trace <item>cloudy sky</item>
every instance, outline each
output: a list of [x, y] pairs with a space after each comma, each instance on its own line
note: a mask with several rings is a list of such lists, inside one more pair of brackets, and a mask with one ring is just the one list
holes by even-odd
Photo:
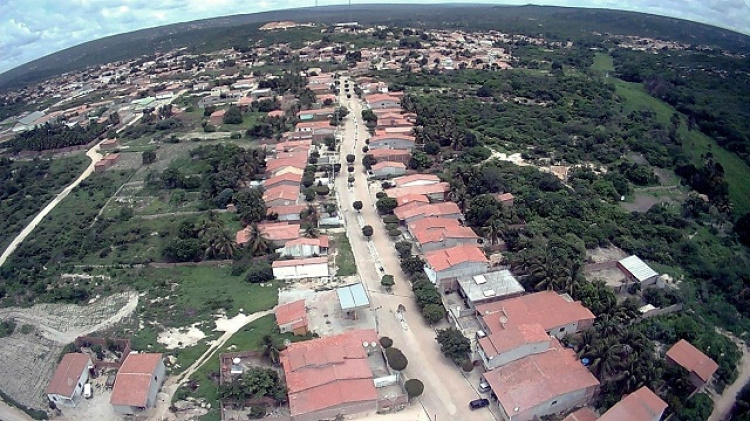
[[[297, 7], [313, 6], [316, 0], [66, 0], [0, 0], [0, 73], [32, 60], [81, 43], [106, 36], [156, 26], [219, 16], [267, 11]], [[750, 0], [499, 0], [494, 2], [486, 0], [406, 0], [406, 2], [429, 4], [448, 2], [453, 3], [535, 4], [622, 9], [676, 17], [702, 22], [750, 34]], [[376, 3], [404, 3], [404, 0], [352, 0], [353, 4]], [[319, 0], [318, 5], [346, 4], [347, 0]]]

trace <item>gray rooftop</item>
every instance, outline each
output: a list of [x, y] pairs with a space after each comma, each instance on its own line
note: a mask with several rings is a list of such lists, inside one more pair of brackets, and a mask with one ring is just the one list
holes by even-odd
[[357, 283], [338, 288], [336, 291], [342, 310], [350, 310], [369, 306], [369, 299], [362, 284], [361, 283]]
[[36, 120], [40, 118], [45, 116], [45, 113], [41, 111], [35, 111], [19, 119], [18, 122], [24, 125], [30, 125]]
[[656, 271], [655, 271], [638, 257], [633, 255], [619, 261], [618, 263], [626, 270], [630, 273], [640, 282], [650, 279], [659, 275]]
[[519, 283], [511, 272], [507, 270], [500, 270], [479, 275], [471, 276], [462, 276], [457, 279], [464, 293], [469, 301], [476, 302], [504, 296], [513, 296], [525, 291], [522, 285]]

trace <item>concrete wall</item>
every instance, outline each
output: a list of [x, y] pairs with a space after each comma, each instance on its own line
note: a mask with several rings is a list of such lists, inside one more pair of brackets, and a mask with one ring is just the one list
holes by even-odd
[[441, 280], [448, 278], [454, 278], [462, 276], [472, 276], [485, 273], [489, 271], [489, 264], [485, 263], [466, 262], [436, 273], [432, 271], [434, 279], [430, 277], [430, 274], [427, 270], [427, 265], [425, 270], [430, 280], [434, 283], [440, 283]]
[[149, 390], [148, 398], [147, 402], [147, 406], [150, 407], [154, 406], [158, 392], [165, 379], [165, 365], [162, 359], [157, 366]]
[[[511, 408], [506, 409], [500, 406], [501, 418], [507, 421], [531, 421], [537, 418], [547, 415], [560, 413], [578, 407], [584, 406], [589, 403], [596, 390], [596, 386], [590, 388], [577, 390], [570, 393], [559, 396], [547, 401], [525, 411], [513, 414]], [[512, 415], [512, 418], [507, 415]]]
[[560, 339], [567, 334], [577, 332], [579, 329], [579, 322], [575, 322], [569, 324], [556, 327], [548, 331], [548, 333]]
[[297, 245], [290, 247], [285, 247], [277, 250], [281, 256], [306, 257], [310, 257], [314, 255], [320, 255], [321, 251], [319, 246], [315, 245], [301, 244], [303, 245]]
[[278, 279], [290, 279], [313, 278], [328, 277], [329, 275], [327, 263], [316, 264], [300, 265], [287, 267], [275, 268], [273, 269], [274, 277]]
[[291, 418], [295, 421], [315, 421], [334, 420], [338, 415], [346, 416], [372, 414], [377, 412], [378, 406], [378, 401], [366, 401], [363, 402], [343, 404], [323, 410], [301, 415], [294, 416]]
[[525, 344], [521, 346], [504, 353], [496, 355], [492, 358], [488, 358], [479, 345], [478, 352], [482, 358], [485, 366], [485, 369], [489, 371], [530, 355], [544, 352], [549, 349], [549, 341], [543, 341], [545, 342], [540, 342]]
[[415, 142], [413, 141], [397, 138], [384, 138], [373, 141], [372, 139], [368, 145], [370, 149], [401, 149], [410, 150], [414, 148]]
[[467, 244], [472, 245], [477, 245], [476, 238], [446, 238], [440, 242], [434, 242], [422, 244], [418, 245], [423, 253], [435, 250], [444, 249]]

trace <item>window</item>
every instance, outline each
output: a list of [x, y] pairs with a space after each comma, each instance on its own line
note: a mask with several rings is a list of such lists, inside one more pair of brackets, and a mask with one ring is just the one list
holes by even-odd
[[566, 328], [565, 327], [561, 327], [559, 330], [560, 333], [564, 332]]
[[157, 376], [154, 376], [154, 380], [157, 381], [158, 381], [158, 380]]
[[551, 406], [553, 406], [557, 404], [558, 402], [559, 401], [555, 400], [551, 402]]

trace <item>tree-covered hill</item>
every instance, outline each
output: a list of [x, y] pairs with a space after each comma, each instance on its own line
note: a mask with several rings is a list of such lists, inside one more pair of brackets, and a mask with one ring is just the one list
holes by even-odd
[[181, 47], [199, 49], [208, 44], [230, 47], [253, 36], [261, 37], [258, 27], [263, 23], [275, 20], [313, 21], [321, 24], [352, 20], [368, 24], [459, 28], [476, 30], [491, 29], [531, 35], [543, 35], [553, 40], [590, 38], [592, 33], [644, 36], [715, 47], [738, 53], [750, 52], [750, 37], [730, 31], [702, 24], [677, 19], [631, 12], [608, 10], [531, 6], [442, 5], [355, 5], [350, 7], [336, 6], [297, 9], [215, 18], [145, 29], [95, 40], [57, 52], [0, 74], [0, 90], [36, 82], [58, 74], [112, 61], [125, 60]]

